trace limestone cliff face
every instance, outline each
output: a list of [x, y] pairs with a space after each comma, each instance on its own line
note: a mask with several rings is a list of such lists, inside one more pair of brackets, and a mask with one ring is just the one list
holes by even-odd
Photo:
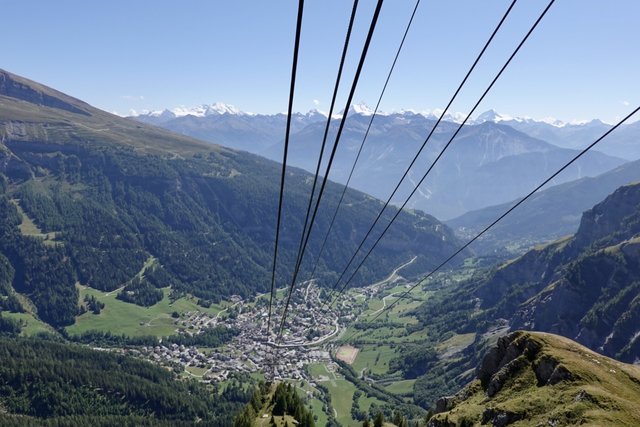
[[632, 362], [639, 354], [631, 348], [636, 345], [640, 311], [640, 242], [632, 239], [582, 257], [567, 268], [567, 273], [559, 280], [552, 283], [537, 295], [522, 305], [513, 317], [512, 327], [517, 328], [524, 328], [547, 331], [574, 338], [581, 343], [606, 354]]

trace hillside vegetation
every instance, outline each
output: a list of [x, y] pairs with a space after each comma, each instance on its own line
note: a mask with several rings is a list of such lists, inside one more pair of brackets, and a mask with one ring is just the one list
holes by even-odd
[[125, 425], [148, 426], [189, 426], [195, 424], [205, 426], [230, 426], [234, 414], [240, 411], [251, 396], [251, 390], [237, 384], [227, 387], [224, 391], [192, 381], [175, 380], [173, 374], [165, 369], [133, 358], [104, 351], [97, 351], [78, 346], [42, 340], [33, 340], [0, 338], [0, 406], [0, 424], [4, 426], [31, 426], [35, 425], [58, 426], [102, 426]]
[[[607, 356], [631, 363], [640, 359], [640, 339], [637, 327], [640, 322], [640, 206], [640, 184], [621, 187], [603, 201], [583, 214], [580, 227], [575, 235], [535, 248], [518, 258], [487, 269], [479, 269], [468, 279], [454, 283], [444, 274], [425, 284], [424, 289], [432, 290], [435, 294], [411, 312], [419, 321], [411, 327], [424, 332], [424, 341], [405, 347], [392, 365], [401, 367], [405, 379], [415, 379], [413, 394], [414, 401], [424, 407], [432, 407], [439, 396], [452, 393], [471, 380], [472, 372], [486, 350], [497, 338], [510, 330], [527, 329], [563, 335]], [[474, 334], [472, 339], [448, 357], [431, 357], [444, 338]]]
[[484, 425], [505, 426], [574, 425], [597, 426], [635, 426], [640, 424], [640, 368], [612, 360], [560, 336], [536, 332], [515, 332], [499, 340], [496, 346], [489, 351], [478, 368], [476, 379], [457, 394], [439, 401], [437, 409], [440, 413], [431, 418], [429, 426], [438, 427]]
[[[77, 282], [106, 292], [119, 291], [122, 300], [147, 307], [163, 299], [157, 288], [171, 287], [173, 300], [190, 293], [207, 305], [235, 294], [243, 296], [268, 291], [278, 199], [279, 165], [250, 154], [228, 150], [105, 113], [62, 93], [0, 70], [0, 199], [2, 240], [0, 251], [8, 261], [6, 272], [15, 290], [31, 301], [39, 318], [57, 327], [72, 324], [78, 312]], [[354, 281], [360, 284], [379, 279], [402, 262], [418, 254], [414, 269], [428, 269], [458, 245], [452, 232], [434, 218], [417, 211], [403, 213]], [[320, 282], [328, 283], [335, 279], [381, 206], [381, 202], [359, 192], [349, 190], [318, 269]], [[285, 204], [278, 270], [278, 286], [284, 285], [292, 270], [312, 177], [292, 168], [287, 175]], [[318, 253], [322, 233], [312, 237], [301, 277], [307, 276]], [[330, 183], [325, 199], [327, 206], [335, 206], [342, 187]], [[317, 231], [327, 230], [331, 212], [324, 208], [318, 218]]]

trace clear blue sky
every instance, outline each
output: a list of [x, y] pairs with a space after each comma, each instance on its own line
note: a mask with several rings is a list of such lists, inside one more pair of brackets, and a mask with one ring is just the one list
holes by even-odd
[[[49, 85], [109, 111], [152, 110], [181, 105], [191, 106], [222, 101], [252, 112], [269, 113], [286, 111], [297, 0], [171, 1], [4, 0], [0, 33], [3, 46], [1, 68]], [[640, 103], [640, 59], [638, 43], [640, 39], [640, 2], [633, 0], [558, 0], [478, 112], [493, 108], [501, 112], [538, 118], [551, 116], [564, 120], [600, 118], [611, 122]], [[383, 105], [383, 110], [442, 108], [508, 5], [506, 0], [423, 0]], [[305, 10], [295, 110], [304, 111], [314, 108], [327, 109], [351, 5], [351, 0], [308, 0]], [[374, 105], [413, 5], [414, 0], [386, 0], [355, 99]], [[520, 0], [499, 37], [453, 111], [467, 111], [543, 8], [547, 1]], [[375, 1], [362, 0], [347, 75], [351, 77]]]

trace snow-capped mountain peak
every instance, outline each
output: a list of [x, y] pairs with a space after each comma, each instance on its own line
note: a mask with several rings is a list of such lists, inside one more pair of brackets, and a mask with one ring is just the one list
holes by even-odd
[[[374, 110], [364, 103], [359, 103], [357, 104], [352, 104], [349, 110], [350, 115], [351, 114], [357, 114], [365, 116], [370, 116], [374, 114]], [[381, 111], [376, 114], [381, 115]]]
[[[256, 116], [265, 117], [271, 114], [255, 114], [242, 111], [230, 104], [219, 102], [211, 104], [204, 104], [193, 107], [179, 106], [175, 108], [151, 111], [143, 110], [138, 112], [131, 110], [129, 115], [133, 117], [147, 117], [154, 120], [158, 123], [165, 122], [180, 117], [191, 116], [201, 118], [212, 116], [223, 116], [227, 115], [251, 117]], [[549, 125], [559, 129], [569, 126], [598, 126], [604, 123], [599, 120], [577, 120], [566, 122], [550, 117], [539, 119], [528, 117], [513, 116], [491, 109], [482, 113], [473, 119], [468, 120], [466, 124], [481, 124], [486, 122], [499, 123], [514, 126], [518, 124], [525, 125]], [[396, 116], [407, 117], [420, 115], [430, 120], [436, 120], [442, 115], [442, 109], [437, 109], [420, 111], [409, 109], [395, 110], [391, 112], [378, 111], [374, 114], [380, 116]], [[364, 103], [355, 103], [349, 107], [349, 116], [373, 116], [374, 110]], [[317, 109], [313, 109], [305, 113], [294, 113], [295, 116], [313, 120], [327, 117], [327, 113]], [[466, 118], [466, 113], [456, 112], [446, 112], [442, 120], [461, 124]], [[332, 119], [340, 119], [343, 115], [343, 111], [332, 114]]]
[[321, 116], [325, 118], [328, 116], [328, 113], [320, 110], [318, 109], [314, 109], [310, 110], [304, 115], [308, 117]]
[[232, 105], [219, 102], [217, 102], [208, 106], [207, 105], [206, 113], [207, 115], [214, 114], [233, 114], [238, 115], [244, 113]]
[[597, 119], [589, 121], [590, 120], [577, 120], [566, 122], [557, 119], [553, 117], [545, 117], [541, 119], [536, 119], [529, 117], [516, 117], [500, 113], [492, 109], [491, 109], [476, 117], [476, 119], [472, 122], [475, 124], [480, 124], [486, 122], [491, 122], [498, 123], [502, 122], [506, 124], [513, 124], [513, 122], [531, 124], [543, 124], [550, 125], [557, 128], [562, 128], [568, 126], [582, 126], [595, 123], [595, 125], [604, 123]]
[[217, 102], [212, 104], [204, 104], [194, 107], [179, 106], [175, 108], [171, 109], [158, 110], [149, 112], [144, 111], [138, 114], [134, 114], [134, 116], [144, 115], [162, 119], [169, 119], [191, 115], [197, 117], [204, 117], [214, 115], [221, 115], [225, 114], [238, 115], [245, 115], [250, 114], [243, 112], [232, 105], [220, 102]]
[[478, 116], [474, 121], [474, 123], [479, 124], [486, 122], [498, 122], [515, 120], [518, 121], [523, 121], [523, 119], [510, 117], [511, 116], [498, 113], [495, 109], [491, 109], [486, 111]]
[[244, 114], [238, 109], [231, 105], [219, 102], [209, 105], [205, 104], [191, 108], [187, 108], [183, 106], [178, 107], [172, 110], [174, 114], [178, 117], [189, 115], [200, 117], [204, 117], [212, 115], [220, 115], [225, 114], [240, 115]]

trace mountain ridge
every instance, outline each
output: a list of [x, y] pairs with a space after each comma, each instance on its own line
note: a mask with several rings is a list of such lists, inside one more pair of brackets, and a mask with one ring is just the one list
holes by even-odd
[[[588, 177], [560, 184], [542, 190], [535, 194], [512, 215], [505, 218], [481, 238], [478, 242], [480, 252], [485, 253], [501, 251], [506, 247], [528, 248], [533, 244], [538, 244], [577, 232], [583, 212], [602, 200], [618, 188], [624, 185], [640, 181], [640, 160], [625, 164], [595, 177]], [[446, 221], [460, 236], [468, 238], [477, 233], [520, 199], [516, 199], [507, 203], [468, 212], [459, 217]]]
[[640, 367], [624, 364], [598, 354], [564, 337], [547, 333], [516, 331], [498, 340], [496, 346], [492, 347], [476, 370], [477, 378], [456, 395], [439, 400], [435, 415], [427, 424], [431, 427], [444, 427], [462, 425], [491, 424], [495, 426], [518, 425], [609, 425], [632, 426], [640, 422], [640, 412], [635, 402], [640, 398]]
[[489, 325], [503, 318], [512, 328], [536, 330], [564, 335], [611, 357], [630, 362], [640, 357], [640, 343], [632, 324], [640, 315], [637, 289], [640, 278], [640, 246], [637, 241], [640, 234], [640, 184], [631, 184], [619, 188], [602, 201], [583, 213], [580, 226], [574, 235], [533, 249], [521, 256], [498, 266], [464, 284], [456, 293], [465, 293], [477, 299], [478, 308], [484, 311], [482, 318]]
[[[524, 193], [548, 175], [576, 153], [573, 149], [562, 148], [528, 135], [500, 122], [485, 121], [481, 123], [466, 125], [408, 206], [426, 211], [440, 218], [447, 219], [468, 211], [510, 200]], [[350, 186], [383, 199], [387, 199], [394, 186], [436, 122], [436, 116], [407, 111], [376, 115]], [[216, 114], [203, 117], [189, 115], [161, 122], [140, 115], [137, 120], [156, 124], [180, 133], [220, 143], [276, 160], [281, 159], [285, 115]], [[319, 153], [326, 117], [318, 113], [311, 115], [296, 113], [293, 117], [288, 163], [313, 172], [316, 166], [314, 159]], [[331, 178], [342, 183], [346, 182], [353, 162], [371, 119], [371, 110], [357, 105], [351, 107], [331, 173]], [[439, 125], [407, 180], [392, 202], [401, 203], [459, 125], [446, 119]], [[555, 180], [556, 184], [587, 176], [594, 176], [620, 165], [625, 161], [593, 151], [589, 153], [564, 175]], [[334, 119], [329, 131], [329, 143], [334, 138], [337, 126]], [[517, 180], [509, 178], [519, 176]]]

